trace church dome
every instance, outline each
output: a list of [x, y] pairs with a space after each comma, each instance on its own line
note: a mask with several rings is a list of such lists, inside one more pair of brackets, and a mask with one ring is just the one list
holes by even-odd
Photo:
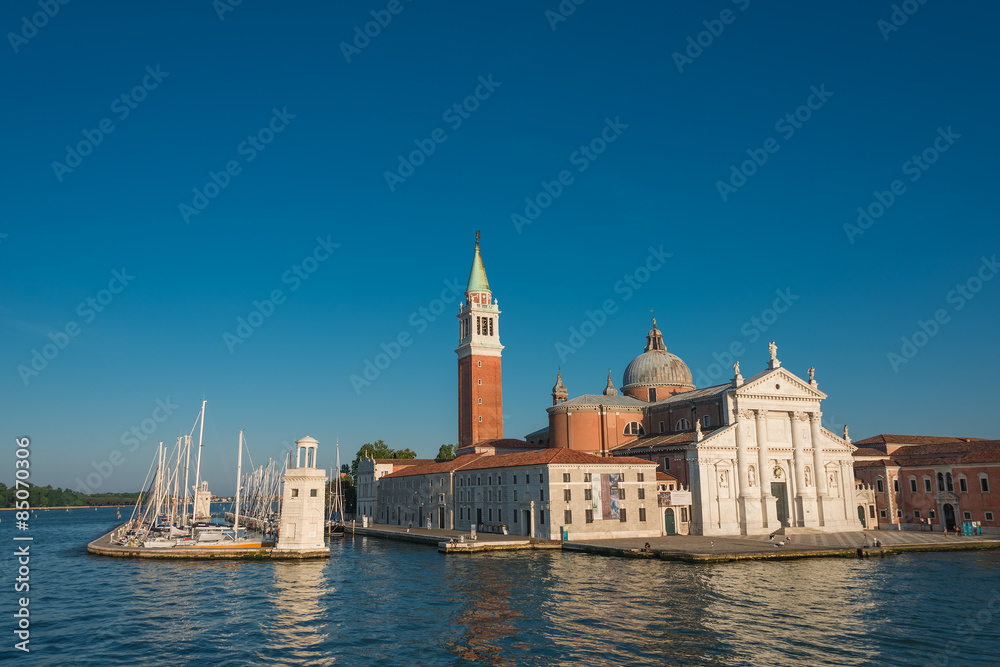
[[667, 351], [662, 339], [662, 333], [658, 330], [654, 318], [654, 326], [647, 335], [647, 342], [644, 352], [632, 360], [624, 371], [622, 391], [650, 387], [675, 387], [683, 390], [694, 389], [692, 374], [687, 365], [677, 356]]

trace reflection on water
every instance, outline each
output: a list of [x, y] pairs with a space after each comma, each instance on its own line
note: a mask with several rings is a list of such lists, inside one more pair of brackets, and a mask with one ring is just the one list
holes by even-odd
[[[31, 609], [32, 651], [27, 659], [0, 645], [0, 659], [17, 658], [30, 665], [371, 665], [619, 665], [995, 665], [1000, 639], [1000, 554], [989, 552], [913, 555], [871, 560], [815, 560], [699, 566], [655, 560], [623, 560], [551, 551], [444, 557], [433, 549], [351, 536], [333, 543], [330, 561], [229, 563], [132, 561], [87, 556], [81, 546], [114, 523], [114, 509], [85, 513], [48, 513], [33, 524]], [[10, 528], [3, 522], [0, 535], [10, 543]], [[4, 614], [11, 603], [8, 595], [0, 600]]]
[[[448, 649], [463, 660], [493, 665], [509, 665], [518, 664], [504, 653], [510, 638], [518, 638], [525, 614], [512, 599], [523, 586], [516, 569], [506, 559], [500, 558], [477, 564], [455, 559], [448, 569], [450, 575], [444, 580], [456, 608], [449, 619], [457, 630], [457, 635], [445, 644]], [[522, 639], [514, 643], [519, 653], [530, 653], [531, 646]]]
[[261, 653], [260, 657], [283, 657], [290, 664], [312, 664], [330, 638], [325, 625], [321, 597], [324, 591], [335, 592], [335, 587], [325, 581], [325, 569], [328, 563], [321, 561], [291, 562], [274, 563], [272, 584], [263, 591], [267, 594], [267, 604], [273, 607], [275, 612], [266, 627], [261, 627], [261, 631], [267, 631], [272, 648]]

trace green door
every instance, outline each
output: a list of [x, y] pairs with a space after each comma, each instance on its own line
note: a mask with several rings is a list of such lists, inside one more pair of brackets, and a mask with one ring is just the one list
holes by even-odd
[[674, 510], [672, 508], [668, 508], [665, 512], [665, 524], [666, 534], [671, 535], [676, 534]]
[[777, 498], [776, 508], [778, 521], [781, 526], [786, 526], [788, 517], [788, 508], [786, 487], [786, 483], [782, 482], [771, 482], [771, 494]]
[[866, 519], [864, 506], [859, 505], [857, 509], [858, 509], [858, 516], [863, 528], [867, 528], [867, 524]]

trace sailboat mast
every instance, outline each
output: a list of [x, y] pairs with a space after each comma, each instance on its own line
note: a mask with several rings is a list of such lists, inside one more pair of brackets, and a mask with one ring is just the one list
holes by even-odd
[[341, 482], [341, 472], [339, 454], [339, 438], [336, 444], [336, 468], [334, 473], [336, 476], [336, 496], [335, 501], [340, 522], [345, 522]]
[[237, 481], [235, 501], [234, 522], [234, 535], [238, 538], [239, 517], [240, 509], [241, 475], [243, 443], [243, 430], [241, 429], [239, 436], [238, 465], [237, 468]]
[[170, 519], [171, 526], [175, 525], [178, 512], [179, 492], [179, 478], [180, 464], [182, 452], [182, 445], [181, 447], [182, 438], [178, 436], [177, 443], [177, 456], [174, 474], [173, 489], [173, 498]]
[[203, 440], [203, 436], [205, 412], [205, 405], [208, 401], [203, 399], [200, 418], [199, 445], [196, 468], [196, 474], [194, 499], [192, 513], [192, 521], [196, 520], [197, 504], [197, 493], [200, 486], [200, 468]]
[[154, 512], [152, 521], [152, 525], [155, 525], [158, 519], [163, 498], [163, 494], [164, 482], [163, 478], [164, 468], [164, 455], [163, 444], [161, 440], [158, 446], [158, 452], [157, 456], [158, 464], [158, 469], [156, 481], [155, 495]]
[[187, 518], [189, 485], [189, 471], [191, 442], [191, 435], [188, 435], [183, 437], [185, 438], [185, 453], [184, 478], [184, 506], [182, 522], [182, 526], [188, 523]]

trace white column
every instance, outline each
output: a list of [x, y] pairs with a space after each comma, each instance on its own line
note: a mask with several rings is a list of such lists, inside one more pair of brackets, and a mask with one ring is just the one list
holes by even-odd
[[798, 502], [799, 486], [800, 482], [797, 478], [795, 470], [796, 465], [794, 460], [787, 461], [789, 470], [789, 485], [787, 499], [789, 515], [793, 526], [797, 526], [801, 525], [802, 519], [800, 508], [800, 503]]
[[813, 450], [813, 463], [815, 484], [817, 492], [817, 496], [825, 496], [828, 494], [824, 460], [822, 450], [820, 430], [821, 422], [821, 412], [812, 412], [810, 415], [810, 429], [811, 443]]
[[760, 485], [760, 495], [762, 499], [770, 496], [770, 489], [766, 485], [770, 478], [768, 471], [768, 461], [769, 455], [767, 443], [766, 424], [766, 410], [756, 410], [756, 428], [758, 451], [758, 481]]
[[854, 500], [855, 492], [855, 485], [849, 462], [845, 460], [840, 460], [840, 466], [842, 483], [844, 495], [845, 519], [847, 522], [852, 523], [852, 516], [856, 516], [856, 509]]
[[748, 438], [745, 430], [749, 427], [747, 420], [743, 419], [742, 412], [738, 410], [736, 420], [737, 468], [737, 497], [744, 497], [749, 496], [751, 492], [748, 481], [749, 454], [748, 447]]
[[804, 472], [805, 462], [804, 446], [800, 432], [800, 424], [802, 413], [797, 411], [789, 412], [791, 423], [791, 434], [793, 450], [794, 481], [798, 493], [805, 489]]

